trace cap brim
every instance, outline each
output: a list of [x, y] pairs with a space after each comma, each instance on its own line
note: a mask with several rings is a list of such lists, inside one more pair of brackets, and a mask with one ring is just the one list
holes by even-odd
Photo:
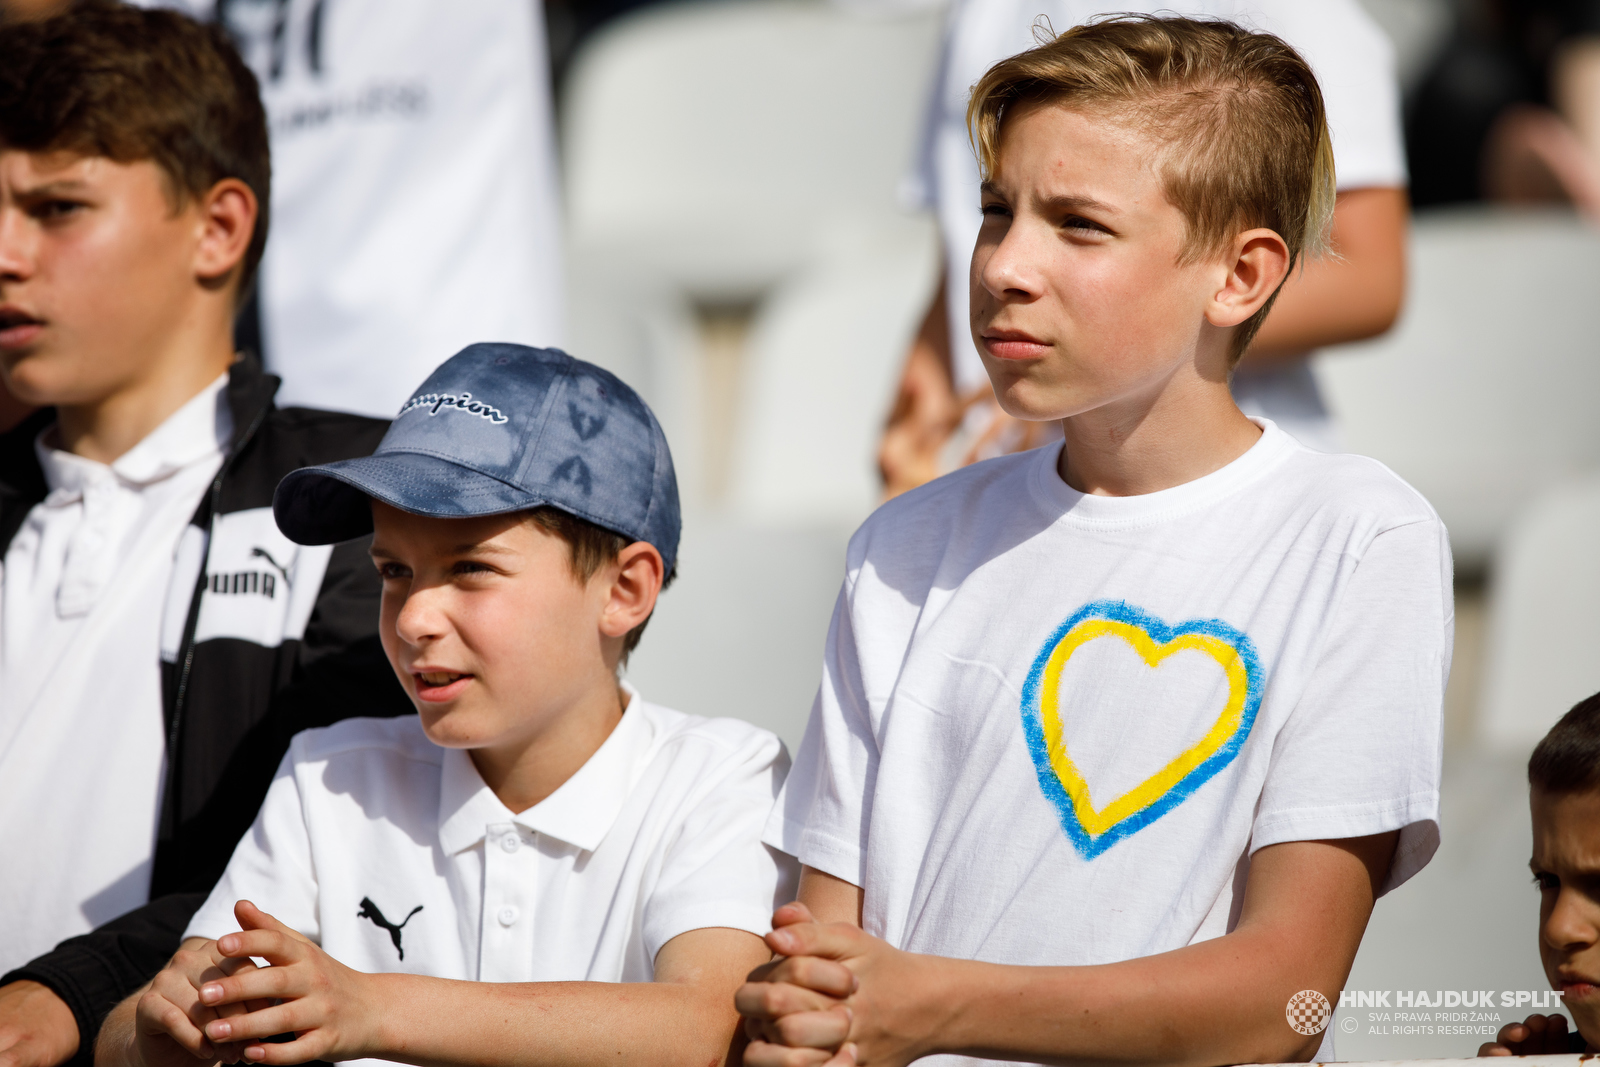
[[370, 502], [374, 498], [406, 512], [437, 518], [467, 518], [507, 513], [537, 507], [547, 501], [484, 473], [440, 457], [422, 453], [397, 451], [295, 470], [278, 484], [272, 505], [279, 530], [296, 543], [307, 545], [333, 544], [369, 535], [374, 530]]

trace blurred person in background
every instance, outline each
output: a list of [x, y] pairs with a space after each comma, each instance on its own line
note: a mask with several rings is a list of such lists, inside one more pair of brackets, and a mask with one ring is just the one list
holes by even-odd
[[348, 716], [412, 711], [382, 653], [376, 626], [381, 587], [361, 540], [323, 549], [301, 549], [278, 533], [269, 507], [279, 478], [298, 465], [366, 455], [387, 424], [359, 416], [275, 405], [277, 381], [233, 348], [232, 324], [266, 241], [271, 168], [266, 123], [254, 77], [222, 34], [175, 13], [98, 2], [64, 17], [0, 28], [0, 383], [31, 413], [0, 439], [0, 946], [0, 1062], [9, 1067], [48, 1067], [74, 1056], [86, 1063], [103, 1014], [162, 967], [255, 813], [292, 734]]
[[[267, 369], [284, 379], [279, 401], [388, 418], [435, 365], [436, 354], [489, 338], [538, 346], [561, 343], [564, 300], [549, 69], [540, 0], [138, 0], [142, 5], [175, 7], [224, 26], [257, 76], [268, 115], [274, 162], [273, 240], [262, 263], [256, 307], [246, 306], [237, 332], [241, 347], [260, 351]], [[70, 0], [0, 0], [0, 8], [22, 17], [66, 8]]]
[[1567, 202], [1591, 220], [1600, 220], [1600, 3], [1595, 0], [1484, 0], [1464, 7], [1455, 32], [1417, 92], [1409, 112], [1408, 143], [1416, 204], [1428, 206], [1485, 199], [1512, 203]]
[[1035, 22], [1060, 32], [1113, 10], [1223, 18], [1276, 34], [1304, 53], [1323, 87], [1336, 159], [1339, 194], [1331, 233], [1335, 256], [1308, 262], [1291, 277], [1233, 378], [1234, 394], [1245, 413], [1271, 418], [1301, 442], [1324, 451], [1339, 451], [1338, 437], [1306, 358], [1317, 348], [1374, 336], [1390, 329], [1403, 298], [1408, 209], [1399, 97], [1392, 48], [1383, 33], [1354, 0], [1146, 0], [1110, 3], [1105, 0], [958, 0], [949, 15], [944, 50], [912, 191], [915, 201], [937, 212], [945, 258], [942, 280], [909, 353], [878, 456], [889, 497], [978, 459], [1039, 445], [1051, 427], [1017, 422], [998, 409], [969, 332], [968, 267], [980, 224], [978, 167], [964, 120], [969, 89], [996, 61], [1034, 46]]

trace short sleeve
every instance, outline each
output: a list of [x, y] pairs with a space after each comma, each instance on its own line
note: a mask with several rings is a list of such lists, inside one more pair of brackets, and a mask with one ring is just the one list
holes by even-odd
[[1299, 51], [1312, 66], [1322, 90], [1335, 159], [1339, 190], [1378, 187], [1404, 187], [1408, 181], [1402, 132], [1400, 93], [1393, 44], [1356, 0], [1257, 0], [1245, 6], [1259, 9], [1262, 28], [1278, 34]]
[[318, 890], [310, 855], [310, 845], [301, 793], [294, 769], [300, 745], [292, 743], [276, 773], [254, 823], [236, 847], [220, 880], [188, 925], [183, 936], [213, 939], [240, 929], [233, 912], [237, 900], [246, 899], [311, 940], [321, 942], [317, 906]]
[[686, 931], [717, 927], [739, 929], [761, 936], [770, 931], [772, 912], [795, 897], [798, 869], [793, 859], [762, 844], [762, 830], [790, 763], [780, 740], [764, 733], [742, 745], [713, 768], [713, 777], [677, 829], [667, 847], [656, 882], [643, 908], [642, 935], [651, 961], [668, 941]]
[[858, 886], [862, 885], [862, 866], [870, 815], [870, 800], [877, 772], [879, 752], [868, 709], [850, 609], [851, 584], [848, 578], [837, 602], [825, 646], [823, 678], [794, 767], [768, 822], [765, 839], [771, 846], [798, 858], [801, 863]]
[[1286, 841], [1350, 838], [1400, 830], [1399, 843], [1383, 892], [1399, 886], [1427, 864], [1438, 847], [1443, 695], [1450, 664], [1454, 622], [1449, 548], [1443, 525], [1433, 518], [1379, 533], [1358, 562], [1338, 602], [1304, 693], [1277, 736], [1253, 831], [1251, 850]]

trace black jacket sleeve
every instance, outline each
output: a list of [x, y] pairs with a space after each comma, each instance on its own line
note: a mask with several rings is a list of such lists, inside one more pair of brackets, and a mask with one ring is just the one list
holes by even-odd
[[171, 957], [191, 916], [205, 900], [205, 891], [167, 895], [85, 934], [60, 943], [53, 951], [0, 978], [0, 985], [21, 980], [34, 980], [51, 988], [71, 1009], [79, 1027], [80, 1048], [70, 1063], [77, 1067], [89, 1067], [93, 1061], [93, 1046], [101, 1023], [114, 1006], [149, 980]]

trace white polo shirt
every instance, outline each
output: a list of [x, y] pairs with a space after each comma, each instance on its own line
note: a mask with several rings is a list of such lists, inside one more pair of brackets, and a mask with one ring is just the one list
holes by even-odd
[[543, 802], [514, 814], [486, 787], [466, 751], [439, 748], [427, 739], [418, 719], [353, 719], [295, 736], [251, 831], [242, 839], [219, 883], [184, 934], [214, 939], [239, 928], [231, 911], [237, 899], [249, 899], [356, 970], [502, 982], [581, 980], [635, 982], [652, 980], [656, 953], [674, 936], [698, 928], [727, 927], [765, 934], [775, 906], [793, 899], [798, 871], [793, 860], [760, 843], [762, 830], [790, 761], [776, 736], [738, 720], [693, 717], [646, 702], [632, 692], [618, 727], [578, 772]]
[[165, 758], [160, 638], [164, 625], [181, 627], [189, 599], [169, 603], [169, 585], [180, 540], [223, 458], [232, 430], [224, 373], [109, 465], [59, 449], [53, 424], [34, 444], [49, 492], [29, 513], [5, 553], [0, 573], [0, 814], [0, 973], [22, 965], [47, 950], [147, 902]]

